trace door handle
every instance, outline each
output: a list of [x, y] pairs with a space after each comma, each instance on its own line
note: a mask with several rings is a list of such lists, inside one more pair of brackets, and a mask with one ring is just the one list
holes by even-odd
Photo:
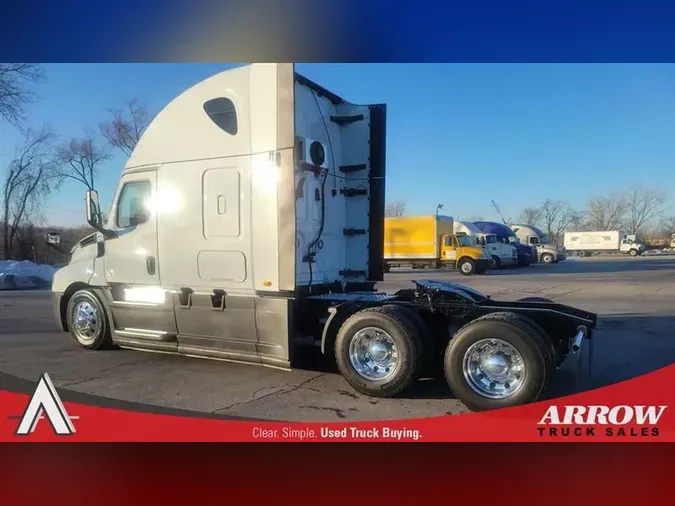
[[154, 275], [156, 270], [156, 262], [154, 257], [147, 257], [146, 260], [146, 265], [147, 273], [150, 275]]

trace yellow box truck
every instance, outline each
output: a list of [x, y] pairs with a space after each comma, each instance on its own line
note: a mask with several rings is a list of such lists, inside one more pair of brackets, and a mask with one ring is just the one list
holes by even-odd
[[474, 238], [467, 235], [453, 233], [453, 218], [448, 216], [434, 215], [408, 217], [389, 217], [385, 219], [384, 248], [385, 272], [389, 271], [391, 267], [408, 266], [415, 268], [439, 268], [443, 267], [456, 268], [464, 275], [484, 274], [492, 264], [492, 258], [483, 248], [476, 244]]

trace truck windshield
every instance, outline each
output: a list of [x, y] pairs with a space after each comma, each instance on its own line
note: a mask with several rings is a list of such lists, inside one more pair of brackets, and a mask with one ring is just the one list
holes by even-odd
[[457, 240], [459, 244], [460, 247], [474, 246], [475, 244], [472, 238], [468, 236], [457, 236]]
[[498, 242], [498, 240], [496, 236], [494, 235], [488, 235], [485, 237], [486, 243], [490, 244], [494, 244]]

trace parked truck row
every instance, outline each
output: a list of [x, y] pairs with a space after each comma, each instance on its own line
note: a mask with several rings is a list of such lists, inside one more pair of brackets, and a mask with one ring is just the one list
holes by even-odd
[[[386, 104], [356, 105], [295, 72], [293, 64], [254, 64], [225, 71], [194, 85], [169, 103], [147, 128], [125, 165], [105, 223], [96, 190], [86, 192], [86, 220], [97, 231], [81, 240], [71, 251], [70, 263], [55, 273], [52, 288], [55, 319], [82, 349], [95, 350], [118, 347], [292, 369], [303, 347], [314, 345], [334, 361], [346, 382], [362, 395], [396, 397], [422, 377], [443, 376], [457, 398], [478, 411], [527, 403], [539, 400], [556, 368], [569, 357], [580, 359], [583, 341], [593, 338], [597, 315], [538, 297], [503, 302], [461, 284], [427, 279], [415, 279], [413, 288], [385, 294], [374, 289], [383, 276], [385, 258], [454, 265], [462, 271], [483, 272], [495, 259], [504, 264], [518, 263], [517, 248], [476, 226], [441, 217], [385, 221], [386, 139]], [[48, 234], [46, 241], [58, 245], [59, 234]]]
[[526, 267], [535, 263], [556, 263], [566, 258], [565, 250], [549, 244], [545, 234], [535, 227], [528, 227], [521, 225], [508, 226], [501, 223], [481, 221], [474, 222], [456, 221], [451, 217], [436, 214], [427, 216], [397, 217], [389, 217], [385, 219], [384, 251], [385, 273], [393, 267], [432, 268], [457, 268], [463, 275], [484, 274], [491, 268]]
[[589, 256], [596, 254], [618, 253], [639, 256], [647, 249], [634, 235], [627, 235], [617, 231], [565, 232], [562, 247], [556, 246], [540, 228], [531, 225], [517, 224], [508, 225], [496, 222], [478, 221], [474, 222], [458, 221], [449, 216], [435, 214], [425, 216], [391, 217], [385, 218], [384, 246], [384, 271], [389, 272], [392, 267], [431, 268], [454, 268], [464, 275], [484, 274], [491, 268], [524, 267], [537, 263], [552, 264], [565, 260], [568, 255]]

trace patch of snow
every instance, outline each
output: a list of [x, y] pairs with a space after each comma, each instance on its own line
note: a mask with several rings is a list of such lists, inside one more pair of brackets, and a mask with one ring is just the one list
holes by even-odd
[[43, 264], [35, 264], [29, 261], [0, 260], [0, 290], [35, 289], [39, 289], [50, 288], [54, 274], [58, 269], [57, 267]]

